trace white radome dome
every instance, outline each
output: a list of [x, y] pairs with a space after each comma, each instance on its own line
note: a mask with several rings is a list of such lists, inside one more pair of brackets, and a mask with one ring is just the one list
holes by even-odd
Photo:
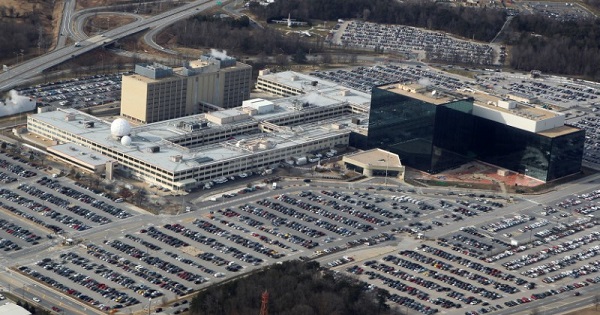
[[119, 118], [114, 120], [111, 124], [111, 134], [116, 137], [121, 137], [125, 136], [129, 134], [131, 130], [131, 126], [127, 120], [122, 118]]
[[127, 146], [131, 145], [132, 141], [132, 140], [130, 136], [123, 136], [121, 139], [121, 144], [125, 146]]

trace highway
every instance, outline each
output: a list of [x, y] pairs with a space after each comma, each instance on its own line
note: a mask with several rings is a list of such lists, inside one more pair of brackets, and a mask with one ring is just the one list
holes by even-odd
[[202, 0], [198, 0], [173, 9], [147, 19], [136, 21], [109, 31], [101, 35], [91, 37], [80, 43], [81, 47], [69, 46], [63, 47], [24, 63], [18, 65], [1, 74], [0, 75], [0, 91], [6, 91], [20, 84], [27, 82], [27, 80], [40, 74], [45, 70], [68, 60], [72, 58], [127, 36], [149, 29], [160, 28], [199, 13], [216, 5], [216, 1]]
[[70, 28], [69, 26], [72, 19], [75, 6], [75, 0], [65, 0], [63, 10], [60, 28], [59, 30], [57, 44], [54, 50], [60, 49], [66, 46], [67, 39], [70, 34]]

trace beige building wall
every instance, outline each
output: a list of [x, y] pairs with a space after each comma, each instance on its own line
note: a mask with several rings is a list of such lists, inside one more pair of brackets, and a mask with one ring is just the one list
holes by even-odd
[[139, 122], [145, 122], [147, 119], [147, 105], [148, 86], [147, 79], [142, 77], [144, 80], [140, 79], [140, 76], [134, 75], [129, 76], [122, 76], [121, 107], [120, 115]]
[[189, 78], [188, 85], [186, 109], [187, 114], [198, 114], [197, 105], [202, 102], [217, 105], [219, 99], [217, 93], [216, 94], [219, 75], [217, 72], [212, 72], [208, 73], [203, 73]]
[[187, 79], [189, 78], [183, 77], [175, 76], [162, 79], [156, 83], [150, 84], [148, 88], [147, 109], [147, 118], [146, 123], [156, 122], [175, 118], [185, 116], [186, 112], [187, 86], [188, 88]]
[[159, 79], [151, 79], [137, 74], [135, 75], [123, 76], [122, 81], [121, 112], [121, 116], [143, 123], [150, 123], [180, 117], [188, 114], [186, 105], [188, 85], [186, 77], [175, 76]]
[[236, 66], [227, 68], [220, 69], [221, 74], [221, 79], [219, 83], [219, 93], [220, 103], [216, 105], [226, 108], [229, 108], [241, 106], [243, 101], [250, 98], [252, 75], [252, 66], [243, 63], [237, 62]]

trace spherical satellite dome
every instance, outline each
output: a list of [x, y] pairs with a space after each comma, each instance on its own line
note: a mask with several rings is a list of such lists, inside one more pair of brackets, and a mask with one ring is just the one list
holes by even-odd
[[131, 130], [131, 127], [128, 121], [122, 118], [117, 118], [119, 119], [114, 120], [111, 125], [111, 134], [116, 137], [122, 137], [129, 134]]
[[121, 144], [125, 146], [127, 146], [131, 145], [132, 140], [130, 136], [123, 136], [121, 139]]

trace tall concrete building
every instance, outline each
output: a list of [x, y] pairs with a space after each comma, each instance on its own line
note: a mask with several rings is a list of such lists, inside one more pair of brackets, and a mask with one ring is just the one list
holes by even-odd
[[191, 61], [178, 68], [173, 68], [158, 64], [137, 64], [133, 75], [124, 75], [122, 81], [121, 115], [138, 122], [145, 123], [151, 123], [200, 113], [200, 104], [208, 104], [224, 108], [238, 107], [250, 96], [252, 68], [248, 65], [239, 62], [223, 53], [214, 51], [210, 54], [204, 55], [198, 60]]

